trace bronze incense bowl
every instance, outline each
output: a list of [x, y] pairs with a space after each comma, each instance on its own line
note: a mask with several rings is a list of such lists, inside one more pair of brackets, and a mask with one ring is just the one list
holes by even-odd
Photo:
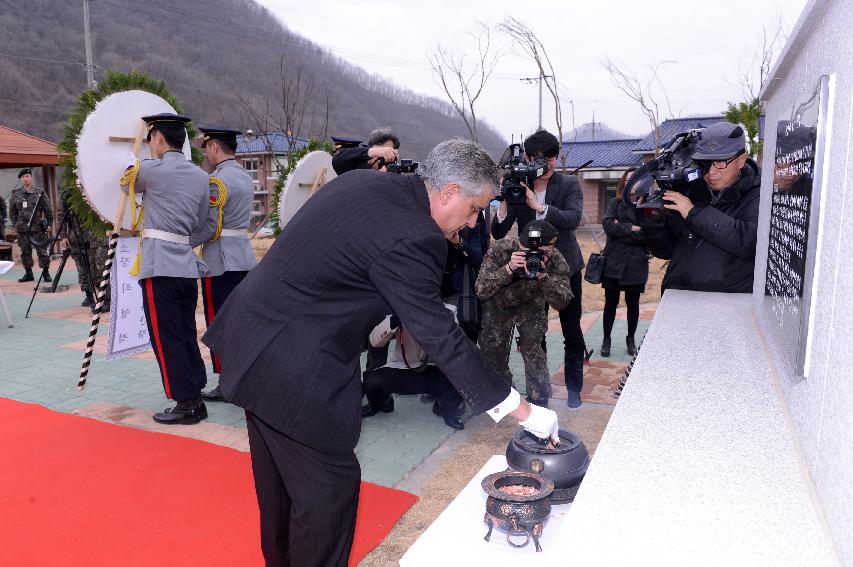
[[[489, 542], [494, 526], [506, 533], [506, 539], [510, 546], [517, 548], [525, 547], [532, 537], [537, 552], [541, 551], [539, 540], [543, 530], [543, 525], [551, 510], [550, 494], [554, 491], [554, 483], [534, 473], [508, 470], [492, 474], [484, 478], [481, 485], [488, 496], [484, 521], [489, 527], [484, 539]], [[514, 537], [525, 537], [524, 541], [519, 542], [513, 541]]]

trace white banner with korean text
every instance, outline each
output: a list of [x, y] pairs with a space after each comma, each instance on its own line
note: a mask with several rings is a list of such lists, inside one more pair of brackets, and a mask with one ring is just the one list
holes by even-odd
[[129, 274], [137, 253], [138, 237], [119, 237], [110, 278], [110, 290], [111, 302], [108, 341], [106, 356], [108, 361], [144, 352], [150, 348], [150, 340], [143, 305], [142, 289], [138, 282], [137, 277]]

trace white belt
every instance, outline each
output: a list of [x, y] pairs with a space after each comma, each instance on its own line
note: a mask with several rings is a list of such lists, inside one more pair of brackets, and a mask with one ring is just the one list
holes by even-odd
[[149, 238], [166, 241], [177, 244], [189, 245], [190, 241], [189, 236], [177, 234], [155, 229], [143, 229], [142, 234], [143, 238]]
[[224, 227], [221, 231], [220, 236], [237, 237], [243, 237], [248, 238], [247, 230], [245, 228], [241, 229], [224, 229]]

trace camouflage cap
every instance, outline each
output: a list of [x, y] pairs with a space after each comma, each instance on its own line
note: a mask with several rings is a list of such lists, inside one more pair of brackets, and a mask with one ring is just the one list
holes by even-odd
[[700, 139], [692, 156], [696, 160], [727, 160], [745, 151], [745, 130], [739, 125], [724, 121], [720, 121], [702, 130]]

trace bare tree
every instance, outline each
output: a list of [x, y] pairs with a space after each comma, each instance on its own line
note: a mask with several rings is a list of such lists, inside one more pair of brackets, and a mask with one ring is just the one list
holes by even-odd
[[500, 50], [492, 49], [491, 30], [482, 23], [478, 23], [478, 32], [468, 34], [477, 44], [476, 58], [472, 65], [466, 65], [465, 55], [455, 54], [440, 45], [429, 57], [430, 63], [440, 82], [447, 97], [458, 115], [463, 121], [473, 141], [479, 142], [477, 118], [475, 110], [475, 103], [480, 96], [501, 55]]
[[[539, 73], [539, 81], [543, 81], [554, 102], [555, 118], [560, 144], [560, 150], [561, 168], [566, 169], [566, 153], [563, 146], [564, 141], [562, 108], [557, 79], [555, 71], [549, 56], [543, 44], [526, 24], [513, 17], [508, 17], [498, 26], [498, 30], [506, 34], [536, 63]], [[574, 116], [574, 104], [570, 97], [569, 102], [572, 109], [572, 116]]]
[[[653, 66], [649, 66], [650, 73], [647, 81], [641, 82], [632, 71], [606, 57], [602, 64], [609, 73], [613, 83], [616, 87], [639, 105], [642, 112], [646, 117], [655, 135], [655, 156], [660, 152], [662, 140], [660, 127], [661, 121], [661, 105], [659, 101], [662, 96], [669, 117], [673, 117], [670, 101], [665, 89], [658, 75], [658, 71], [661, 65], [667, 63], [673, 63], [673, 61], [662, 61]], [[660, 94], [653, 93], [657, 85]]]

